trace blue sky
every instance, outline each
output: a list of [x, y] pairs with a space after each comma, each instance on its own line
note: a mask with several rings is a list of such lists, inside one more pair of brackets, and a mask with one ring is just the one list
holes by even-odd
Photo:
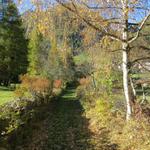
[[[31, 2], [31, 0], [21, 0], [23, 1], [22, 6], [21, 4], [18, 8], [20, 13], [22, 13], [26, 11], [27, 10], [35, 8], [34, 7]], [[133, 12], [131, 16], [135, 19], [133, 20], [131, 21], [133, 22], [138, 22], [142, 20], [145, 14], [143, 11], [142, 15], [139, 11], [135, 11], [134, 14]], [[150, 9], [150, 0], [142, 0], [142, 3], [146, 3], [143, 5], [147, 4], [149, 7]], [[52, 4], [55, 0], [51, 0]], [[16, 2], [19, 0], [14, 0]]]
[[[18, 6], [19, 12], [21, 13], [25, 12], [25, 11], [33, 8], [33, 6], [31, 2], [31, 0], [21, 0], [24, 2], [22, 4]], [[16, 4], [18, 0], [14, 0], [14, 1]]]

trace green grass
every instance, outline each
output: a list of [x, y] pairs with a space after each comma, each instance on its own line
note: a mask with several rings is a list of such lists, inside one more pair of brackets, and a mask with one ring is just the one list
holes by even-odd
[[134, 78], [144, 78], [149, 79], [150, 77], [150, 73], [149, 72], [147, 73], [138, 73], [131, 76]]
[[67, 99], [65, 100], [70, 99], [72, 100], [77, 98], [76, 97], [75, 89], [68, 89], [70, 90], [66, 90], [64, 96], [63, 94], [62, 99]]
[[0, 86], [0, 105], [2, 105], [7, 102], [12, 101], [14, 99], [14, 95], [13, 91], [6, 87]]

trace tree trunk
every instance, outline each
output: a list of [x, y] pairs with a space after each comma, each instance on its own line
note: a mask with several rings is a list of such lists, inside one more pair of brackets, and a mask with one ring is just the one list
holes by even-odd
[[129, 16], [127, 9], [128, 11], [128, 0], [126, 0], [122, 3], [123, 5], [123, 28], [122, 33], [123, 31], [122, 36], [123, 41], [122, 44], [122, 51], [123, 49], [122, 56], [123, 54], [122, 58], [122, 62], [123, 74], [123, 84], [124, 92], [126, 103], [126, 119], [127, 121], [131, 118], [132, 110], [130, 95], [129, 84], [129, 70], [128, 63], [129, 59], [128, 55], [129, 51], [128, 38], [128, 14]]
[[143, 95], [142, 104], [146, 99], [145, 89], [144, 85], [141, 84], [142, 88]]
[[135, 100], [137, 95], [134, 85], [134, 84], [131, 77], [130, 78], [130, 82], [133, 94], [134, 98]]
[[[129, 81], [128, 66], [128, 54], [126, 50], [123, 50], [123, 83], [124, 91], [126, 102], [126, 106], [127, 110], [126, 115], [126, 120], [129, 120], [131, 116], [132, 112], [131, 102], [130, 101], [129, 86]], [[123, 44], [123, 48], [127, 47], [126, 46], [126, 44]]]

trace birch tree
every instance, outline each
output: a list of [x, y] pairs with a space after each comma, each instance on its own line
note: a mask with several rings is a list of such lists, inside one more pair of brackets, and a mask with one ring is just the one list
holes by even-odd
[[[103, 32], [106, 36], [112, 39], [121, 43], [122, 56], [122, 60], [123, 82], [123, 86], [126, 103], [126, 120], [130, 119], [132, 115], [134, 99], [130, 96], [131, 91], [130, 90], [130, 64], [133, 62], [130, 62], [129, 58], [129, 54], [131, 51], [130, 46], [133, 42], [137, 40], [140, 35], [141, 31], [146, 23], [146, 22], [150, 16], [149, 1], [147, 0], [72, 0], [68, 1], [60, 0], [55, 0], [61, 5], [69, 10], [73, 13], [75, 13], [77, 17], [81, 19], [91, 27], [99, 32]], [[88, 11], [92, 11], [102, 16], [101, 20], [96, 20], [96, 18], [90, 18], [90, 16], [86, 17], [82, 16], [82, 9], [87, 9]], [[138, 25], [137, 29], [134, 33], [133, 36], [129, 36], [129, 26], [133, 23], [137, 23]], [[116, 33], [111, 31], [107, 28], [108, 26], [112, 28], [114, 32], [115, 31], [120, 31], [120, 34], [116, 34]], [[133, 48], [132, 51], [134, 50]]]
[[[131, 97], [131, 93], [130, 86], [131, 86], [130, 79], [130, 69], [132, 62], [130, 62], [129, 57], [131, 50], [132, 52], [135, 50], [130, 48], [130, 45], [136, 41], [138, 39], [143, 28], [150, 16], [150, 4], [149, 0], [54, 0], [32, 0], [32, 4], [37, 4], [37, 6], [42, 5], [42, 7], [37, 7], [45, 10], [50, 6], [57, 5], [57, 3], [61, 4], [64, 7], [73, 13], [76, 17], [84, 22], [90, 27], [98, 32], [103, 33], [103, 36], [105, 36], [115, 41], [116, 41], [120, 42], [121, 46], [122, 55], [122, 60], [123, 82], [123, 86], [126, 103], [126, 119], [128, 120], [131, 118], [133, 110], [133, 106], [135, 101], [135, 99]], [[129, 29], [134, 23], [138, 24], [138, 25], [131, 37], [129, 33]], [[40, 9], [38, 12], [40, 13]]]

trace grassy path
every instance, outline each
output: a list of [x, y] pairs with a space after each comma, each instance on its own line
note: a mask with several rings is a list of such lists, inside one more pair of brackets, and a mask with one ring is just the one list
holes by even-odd
[[32, 139], [32, 143], [25, 148], [31, 150], [35, 148], [37, 150], [87, 150], [90, 146], [88, 142], [88, 138], [89, 139], [91, 134], [88, 128], [88, 121], [84, 116], [84, 112], [79, 100], [76, 99], [75, 90], [75, 88], [69, 88], [71, 89], [67, 89], [60, 99], [53, 102], [52, 107], [49, 112], [48, 117], [40, 126], [43, 127], [37, 131], [36, 130]]
[[88, 124], [88, 121], [84, 118], [83, 113], [84, 115], [83, 109], [78, 100], [76, 100], [74, 89], [70, 89], [65, 92], [65, 93], [61, 98], [54, 109], [54, 114], [51, 114], [49, 118], [49, 122], [48, 131], [49, 135], [48, 144], [48, 148], [52, 150], [76, 150], [74, 149], [81, 150], [85, 150], [88, 145], [87, 141], [88, 139], [88, 134], [89, 132], [87, 128]]
[[86, 113], [83, 108], [79, 101], [76, 97], [75, 92], [75, 88], [68, 88], [64, 93], [59, 99], [51, 101], [51, 103], [45, 111], [45, 117], [46, 119], [40, 122], [33, 122], [33, 127], [31, 128], [32, 132], [31, 131], [32, 135], [30, 138], [27, 134], [28, 141], [24, 142], [25, 144], [20, 147], [17, 147], [10, 150], [117, 150], [117, 145], [112, 143], [111, 143], [108, 132], [107, 130], [98, 130], [100, 131], [95, 130], [97, 126], [92, 126], [91, 119], [91, 117], [89, 121], [86, 117]]

